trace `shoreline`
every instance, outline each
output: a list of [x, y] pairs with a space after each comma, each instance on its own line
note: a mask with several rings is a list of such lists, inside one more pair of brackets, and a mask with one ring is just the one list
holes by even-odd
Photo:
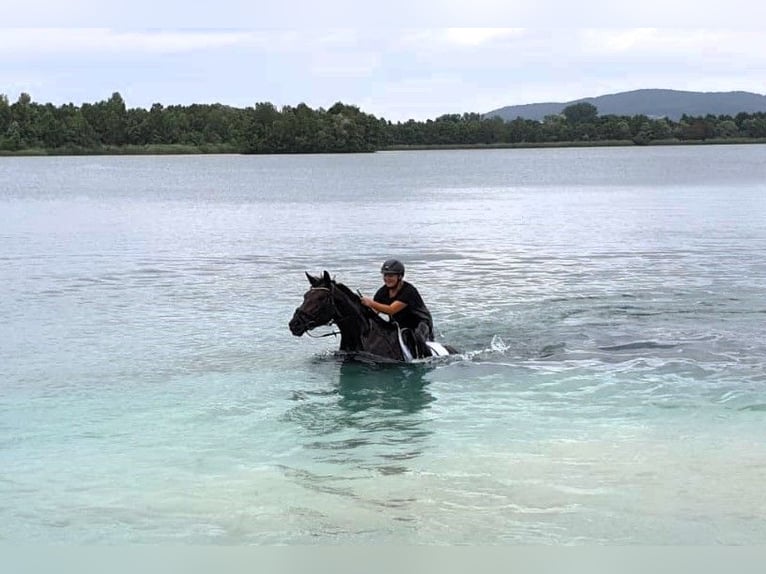
[[[487, 144], [427, 144], [395, 145], [384, 147], [369, 153], [377, 151], [465, 150], [502, 149], [578, 148], [607, 147], [693, 146], [717, 145], [766, 144], [766, 138], [715, 138], [706, 140], [655, 140], [642, 145], [629, 140], [617, 140], [550, 142], [497, 143]], [[198, 146], [182, 144], [153, 144], [145, 146], [108, 146], [96, 149], [70, 148], [62, 148], [50, 149], [36, 148], [13, 151], [0, 150], [0, 157], [88, 156], [139, 155], [220, 155], [226, 154], [247, 155], [313, 155], [318, 154], [282, 153], [247, 154], [230, 145], [210, 145]], [[336, 152], [342, 155], [350, 152]]]

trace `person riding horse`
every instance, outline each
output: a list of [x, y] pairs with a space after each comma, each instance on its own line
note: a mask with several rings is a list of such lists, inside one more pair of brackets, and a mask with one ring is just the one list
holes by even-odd
[[[430, 313], [421, 311], [414, 316], [421, 319], [418, 323], [409, 323], [421, 333], [417, 338], [412, 328], [400, 330], [396, 322], [387, 320], [362, 302], [360, 295], [343, 284], [332, 279], [326, 269], [321, 276], [313, 276], [305, 272], [311, 288], [303, 295], [303, 302], [295, 311], [288, 324], [292, 335], [299, 337], [323, 325], [335, 325], [339, 330], [319, 336], [340, 335], [340, 352], [364, 362], [411, 362], [415, 360], [459, 354], [454, 346], [428, 341], [425, 349], [418, 349], [414, 339], [419, 338], [422, 346], [427, 333], [431, 331]], [[398, 271], [393, 278], [384, 279], [393, 287], [400, 287], [394, 294], [397, 299], [402, 297], [405, 288], [400, 286], [403, 267], [389, 265], [388, 270]], [[392, 312], [391, 306], [399, 311], [393, 315], [398, 319], [404, 309], [394, 302], [384, 304]], [[414, 303], [408, 302], [409, 311], [418, 310], [417, 299]], [[375, 301], [369, 298], [367, 304]]]
[[377, 312], [386, 314], [403, 329], [409, 329], [414, 336], [418, 358], [427, 357], [431, 354], [425, 341], [434, 341], [433, 324], [432, 317], [419, 292], [411, 283], [404, 281], [405, 267], [401, 262], [395, 259], [389, 259], [384, 262], [381, 268], [384, 284], [375, 294], [373, 298], [365, 297], [361, 299], [362, 304]]

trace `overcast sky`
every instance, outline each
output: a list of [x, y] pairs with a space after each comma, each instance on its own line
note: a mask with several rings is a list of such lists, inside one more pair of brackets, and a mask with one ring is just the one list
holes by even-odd
[[[359, 106], [363, 111], [394, 121], [433, 119], [445, 113], [485, 112], [507, 105], [575, 99], [642, 88], [668, 88], [681, 90], [766, 92], [766, 39], [763, 30], [719, 27], [710, 24], [696, 28], [609, 27], [545, 28], [538, 26], [513, 28], [449, 27], [436, 17], [429, 26], [422, 14], [424, 3], [413, 2], [413, 16], [406, 27], [389, 16], [377, 20], [367, 13], [364, 25], [334, 17], [335, 12], [358, 4], [342, 1], [323, 3], [325, 9], [311, 26], [314, 11], [290, 16], [295, 6], [284, 2], [280, 11], [270, 3], [258, 17], [246, 3], [219, 2], [193, 6], [176, 19], [158, 10], [157, 26], [147, 27], [138, 16], [154, 5], [146, 0], [135, 0], [120, 19], [113, 10], [101, 10], [97, 28], [86, 10], [110, 5], [89, 0], [32, 0], [7, 6], [6, 21], [18, 27], [0, 27], [0, 90], [14, 102], [22, 91], [30, 94], [36, 103], [81, 103], [107, 99], [117, 90], [129, 107], [218, 102], [242, 108], [265, 100], [278, 106], [303, 104], [327, 108], [338, 101]], [[761, 23], [766, 11], [759, 3], [752, 3], [750, 15]], [[408, 3], [388, 2], [403, 12]], [[239, 14], [243, 22], [261, 24], [236, 27]], [[683, 3], [668, 10], [681, 15]], [[221, 8], [228, 4], [227, 19], [221, 18]], [[183, 2], [166, 2], [161, 5], [175, 4], [182, 11]], [[740, 14], [739, 22], [751, 21]], [[472, 18], [459, 18], [462, 25]]]

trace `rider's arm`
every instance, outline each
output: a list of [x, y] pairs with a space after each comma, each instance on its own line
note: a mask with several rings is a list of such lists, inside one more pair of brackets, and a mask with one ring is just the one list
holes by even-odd
[[371, 308], [377, 312], [388, 314], [390, 316], [394, 315], [408, 306], [407, 304], [398, 300], [393, 301], [390, 305], [378, 302], [369, 297], [363, 297], [361, 300], [363, 305]]

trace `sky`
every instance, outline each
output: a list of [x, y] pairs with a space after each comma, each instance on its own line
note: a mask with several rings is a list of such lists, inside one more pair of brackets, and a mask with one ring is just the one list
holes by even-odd
[[[363, 1], [332, 0], [322, 3], [248, 3], [225, 0], [207, 4], [134, 0], [131, 4], [88, 0], [32, 0], [5, 5], [4, 23], [0, 24], [0, 92], [13, 101], [24, 91], [37, 103], [76, 104], [105, 100], [118, 91], [129, 108], [216, 102], [241, 108], [268, 101], [279, 107], [304, 103], [313, 108], [328, 108], [338, 101], [360, 107], [365, 112], [393, 121], [434, 119], [443, 114], [483, 113], [508, 105], [544, 102], [560, 102], [642, 88], [662, 88], [698, 91], [748, 91], [766, 94], [766, 34], [755, 25], [749, 29], [741, 23], [765, 21], [766, 9], [760, 3], [732, 0], [701, 12], [705, 18], [684, 18], [684, 9], [701, 5], [681, 0], [667, 4], [662, 22], [684, 21], [682, 26], [656, 28], [659, 19], [649, 12], [662, 9], [664, 3], [644, 0], [644, 11], [610, 12], [610, 20], [567, 13], [573, 3], [561, 3], [557, 11], [522, 9], [531, 2], [475, 0], [458, 3], [427, 1], [375, 3], [390, 8], [385, 12], [367, 10]], [[739, 10], [737, 19], [724, 10]]]

